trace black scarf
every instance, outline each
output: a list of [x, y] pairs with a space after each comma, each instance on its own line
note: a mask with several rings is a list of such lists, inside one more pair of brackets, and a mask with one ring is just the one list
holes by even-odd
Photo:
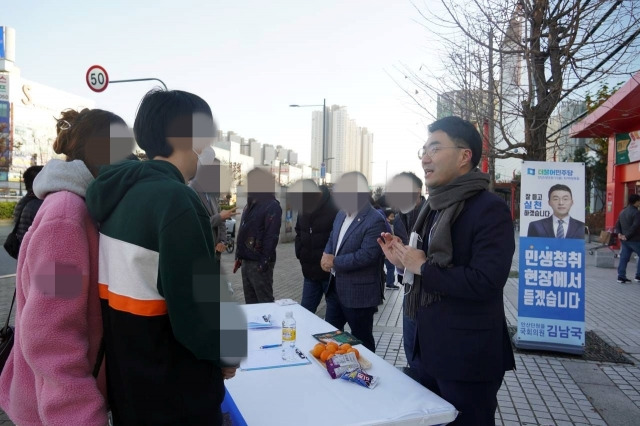
[[[475, 169], [470, 172], [456, 178], [446, 185], [429, 189], [429, 196], [418, 217], [412, 231], [418, 233], [423, 240], [423, 244], [427, 244], [427, 263], [443, 268], [452, 267], [453, 251], [451, 236], [451, 227], [464, 207], [465, 200], [488, 188], [489, 180], [489, 175]], [[419, 307], [427, 306], [442, 299], [440, 293], [422, 290], [421, 275], [415, 275], [413, 285], [406, 297], [405, 311], [410, 318], [415, 319]], [[436, 216], [430, 230], [427, 229], [429, 223], [428, 218], [431, 211], [435, 211]]]

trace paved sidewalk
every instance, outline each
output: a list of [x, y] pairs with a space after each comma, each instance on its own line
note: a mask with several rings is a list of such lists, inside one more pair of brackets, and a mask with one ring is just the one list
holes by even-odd
[[[621, 349], [636, 365], [591, 362], [575, 359], [516, 353], [517, 371], [506, 373], [504, 382], [498, 394], [499, 408], [496, 414], [496, 425], [576, 425], [581, 424], [604, 425], [640, 425], [640, 302], [640, 283], [617, 284], [615, 269], [595, 268], [595, 256], [586, 254], [586, 325], [608, 343]], [[385, 290], [386, 300], [375, 317], [374, 333], [376, 340], [376, 353], [395, 366], [402, 367], [407, 365], [402, 343], [402, 290]], [[276, 298], [301, 299], [302, 277], [299, 264], [295, 258], [293, 243], [278, 245], [278, 257], [274, 274], [274, 292]], [[507, 281], [504, 300], [508, 323], [516, 326], [518, 285], [517, 277]], [[4, 316], [8, 307], [7, 299], [12, 295], [5, 279], [0, 284], [0, 319]], [[240, 303], [244, 303], [240, 272], [226, 276], [233, 287], [235, 296]], [[231, 272], [234, 255], [224, 253], [222, 262], [224, 271]], [[0, 426], [11, 424], [0, 410]], [[317, 314], [323, 318], [326, 306], [323, 299]], [[518, 270], [517, 249], [512, 269]], [[636, 263], [631, 263], [628, 268], [631, 277]]]

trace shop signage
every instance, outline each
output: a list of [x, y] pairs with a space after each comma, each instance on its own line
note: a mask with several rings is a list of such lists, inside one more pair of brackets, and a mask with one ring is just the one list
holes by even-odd
[[629, 133], [620, 133], [615, 135], [616, 147], [616, 164], [626, 164], [640, 161], [640, 129]]
[[0, 74], [0, 101], [9, 101], [9, 74]]

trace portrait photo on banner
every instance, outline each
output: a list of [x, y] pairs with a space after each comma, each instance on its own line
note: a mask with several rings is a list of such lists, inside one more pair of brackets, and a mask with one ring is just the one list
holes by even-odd
[[585, 238], [585, 196], [584, 165], [580, 163], [560, 163], [526, 162], [523, 166], [520, 210], [520, 236], [527, 237], [581, 239]]

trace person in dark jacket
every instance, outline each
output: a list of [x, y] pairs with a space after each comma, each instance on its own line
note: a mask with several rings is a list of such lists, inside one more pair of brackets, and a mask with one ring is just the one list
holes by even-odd
[[248, 191], [247, 204], [244, 208], [237, 236], [237, 247], [234, 273], [242, 266], [242, 276], [244, 296], [246, 304], [274, 302], [273, 289], [273, 271], [276, 260], [276, 252], [282, 220], [282, 209], [279, 202], [275, 196], [275, 177], [263, 169], [255, 168], [247, 174], [247, 183]]
[[33, 183], [37, 175], [43, 168], [43, 166], [30, 166], [23, 174], [23, 178], [27, 192], [27, 194], [19, 200], [14, 209], [14, 224], [17, 223], [16, 236], [20, 243], [33, 222], [38, 211], [43, 202], [43, 200], [37, 198], [33, 191]]
[[295, 228], [296, 235], [295, 242], [295, 249], [296, 257], [300, 262], [304, 279], [301, 305], [312, 313], [316, 312], [317, 308], [328, 288], [330, 273], [322, 270], [320, 261], [333, 227], [333, 222], [338, 211], [331, 197], [329, 190], [326, 185], [321, 185], [316, 193], [305, 192], [302, 197], [313, 198], [310, 203], [304, 202], [301, 210], [299, 210]]
[[[400, 210], [394, 221], [394, 235], [399, 237], [405, 245], [409, 245], [409, 237], [413, 229], [420, 212], [426, 201], [422, 195], [423, 181], [413, 173], [409, 172], [403, 172], [394, 177], [388, 186], [388, 192], [384, 197], [389, 200], [391, 207]], [[403, 341], [405, 353], [410, 370], [407, 374], [412, 375], [416, 375], [419, 367], [419, 357], [414, 356], [414, 349], [416, 337], [416, 321], [407, 314], [406, 302], [407, 298], [403, 299]], [[399, 272], [398, 277], [398, 282], [403, 284], [403, 276]], [[408, 287], [405, 292], [409, 291]]]
[[[620, 260], [618, 268], [618, 274], [617, 283], [627, 283], [631, 281], [626, 276], [626, 268], [632, 252], [637, 253], [640, 257], [640, 212], [638, 209], [640, 206], [640, 195], [631, 193], [628, 197], [628, 205], [620, 214], [615, 229], [621, 242], [621, 247]], [[640, 262], [638, 262], [635, 278], [635, 282], [640, 282]]]
[[414, 351], [420, 358], [418, 377], [423, 385], [455, 406], [460, 413], [452, 425], [494, 425], [498, 391], [502, 384], [505, 371], [514, 369], [515, 363], [505, 316], [503, 290], [508, 278], [515, 247], [511, 214], [505, 201], [489, 191], [489, 176], [476, 169], [482, 154], [482, 137], [472, 123], [451, 115], [429, 125], [429, 138], [419, 151], [429, 197], [414, 226], [422, 241], [418, 247], [405, 246], [398, 237], [386, 233], [378, 241], [385, 254], [398, 268], [414, 274], [406, 305], [417, 324], [417, 339]]

